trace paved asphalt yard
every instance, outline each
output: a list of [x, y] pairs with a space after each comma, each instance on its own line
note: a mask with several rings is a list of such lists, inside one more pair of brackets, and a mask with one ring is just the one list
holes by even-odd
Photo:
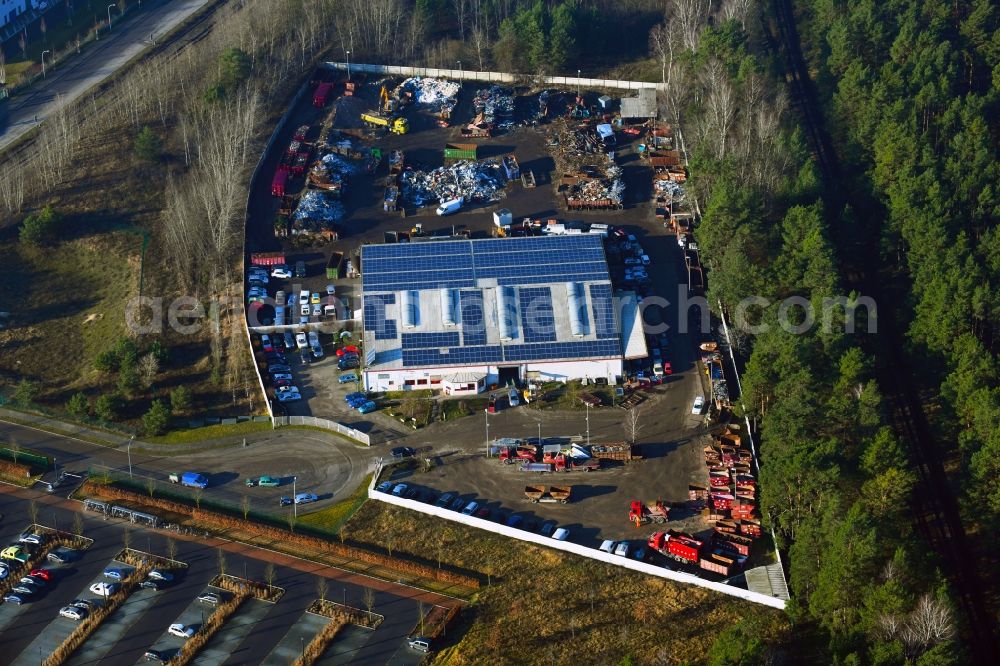
[[[417, 664], [420, 657], [406, 646], [406, 637], [417, 624], [418, 602], [430, 605], [448, 599], [426, 592], [364, 577], [314, 563], [224, 541], [172, 535], [177, 545], [176, 559], [189, 565], [171, 586], [161, 591], [138, 590], [99, 629], [69, 661], [73, 664], [132, 664], [139, 661], [147, 648], [178, 646], [163, 635], [171, 622], [201, 623], [200, 609], [194, 600], [218, 572], [217, 546], [227, 551], [227, 573], [263, 581], [266, 562], [273, 561], [278, 569], [275, 583], [287, 592], [277, 603], [250, 602], [239, 610], [208, 645], [198, 664], [256, 664], [276, 648], [316, 597], [316, 576], [328, 578], [328, 598], [363, 609], [363, 585], [376, 589], [374, 611], [385, 616], [385, 621], [374, 631], [344, 633], [344, 642], [335, 640], [326, 658], [350, 651], [352, 664]], [[36, 664], [41, 650], [43, 656], [72, 629], [73, 621], [58, 617], [59, 609], [74, 599], [95, 597], [87, 590], [94, 581], [104, 580], [102, 573], [122, 547], [124, 527], [130, 527], [132, 548], [166, 556], [166, 532], [144, 529], [84, 512], [84, 534], [95, 541], [79, 560], [65, 566], [45, 565], [55, 570], [54, 581], [40, 598], [22, 606], [0, 603], [0, 643], [3, 647], [2, 663]], [[50, 495], [0, 485], [0, 544], [10, 543], [28, 525], [28, 499], [36, 499], [40, 523], [68, 529], [81, 503]], [[368, 638], [359, 644], [358, 635]]]

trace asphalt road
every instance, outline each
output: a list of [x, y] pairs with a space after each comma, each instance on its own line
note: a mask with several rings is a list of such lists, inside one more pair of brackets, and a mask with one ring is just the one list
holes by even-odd
[[209, 0], [163, 0], [150, 7], [136, 13], [124, 23], [114, 27], [110, 33], [102, 32], [100, 40], [92, 44], [80, 55], [71, 57], [50, 70], [49, 75], [30, 90], [9, 100], [3, 107], [4, 122], [0, 130], [0, 148], [4, 148], [53, 113], [60, 104], [71, 102], [102, 81], [151, 45], [151, 36], [155, 39], [167, 33], [193, 13], [206, 4]]
[[[278, 644], [317, 595], [317, 576], [328, 579], [328, 599], [363, 608], [363, 587], [357, 583], [370, 583], [376, 590], [374, 610], [386, 618], [354, 655], [351, 664], [417, 663], [418, 659], [406, 646], [404, 641], [417, 622], [418, 602], [434, 603], [434, 595], [410, 588], [388, 584], [302, 560], [295, 560], [275, 553], [228, 542], [176, 536], [177, 559], [188, 564], [188, 569], [171, 587], [156, 593], [158, 597], [99, 660], [101, 664], [135, 664], [218, 572], [217, 545], [225, 547], [228, 573], [263, 581], [266, 562], [276, 561], [277, 573], [275, 584], [285, 589], [285, 595], [263, 616], [239, 645], [227, 646], [230, 652], [226, 664], [257, 664]], [[3, 664], [21, 654], [57, 617], [58, 610], [76, 597], [94, 595], [80, 593], [99, 575], [123, 545], [124, 523], [84, 512], [84, 534], [94, 540], [94, 545], [59, 577], [40, 599], [16, 609], [16, 616], [0, 632], [0, 642], [3, 646]], [[39, 505], [39, 522], [65, 529], [72, 524], [76, 502], [4, 486], [0, 488], [0, 540], [4, 543], [14, 539], [28, 523], [27, 500], [34, 496]], [[167, 534], [158, 530], [143, 530], [130, 525], [131, 547], [165, 556]], [[96, 663], [82, 658], [79, 663]]]
[[[374, 467], [374, 459], [384, 452], [350, 444], [347, 440], [316, 431], [285, 429], [250, 434], [244, 449], [241, 437], [215, 445], [200, 444], [193, 447], [171, 445], [156, 446], [144, 444], [132, 446], [131, 455], [125, 446], [109, 447], [32, 428], [0, 421], [0, 435], [5, 440], [14, 440], [23, 447], [53, 457], [61, 469], [76, 473], [86, 472], [89, 467], [106, 467], [124, 474], [131, 472], [140, 482], [148, 476], [165, 483], [170, 472], [197, 471], [206, 475], [210, 483], [205, 496], [238, 505], [247, 494], [255, 509], [269, 511], [277, 510], [279, 495], [291, 496], [293, 488], [291, 476], [297, 476], [294, 491], [316, 493], [321, 502], [309, 506], [311, 510], [320, 509], [351, 494]], [[287, 481], [279, 488], [245, 488], [246, 477], [262, 475], [279, 476]]]

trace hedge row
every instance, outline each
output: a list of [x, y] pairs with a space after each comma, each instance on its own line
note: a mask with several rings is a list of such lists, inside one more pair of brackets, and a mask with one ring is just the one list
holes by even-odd
[[16, 463], [8, 461], [0, 460], [0, 475], [7, 476], [13, 478], [30, 478], [31, 474], [30, 467], [20, 463]]
[[66, 661], [87, 639], [100, 625], [109, 616], [130, 596], [140, 582], [144, 579], [152, 567], [145, 565], [136, 568], [132, 574], [123, 581], [121, 589], [109, 597], [105, 597], [105, 603], [92, 610], [75, 628], [71, 634], [43, 661], [43, 666], [58, 666]]
[[333, 542], [317, 537], [295, 533], [279, 527], [259, 523], [214, 511], [196, 508], [176, 501], [146, 496], [138, 493], [113, 486], [101, 485], [88, 480], [83, 487], [84, 493], [106, 499], [121, 500], [147, 507], [185, 515], [200, 523], [222, 530], [235, 529], [259, 537], [279, 542], [297, 545], [341, 557], [443, 582], [461, 585], [475, 589], [480, 585], [478, 579], [466, 575], [395, 557], [350, 545]]
[[310, 642], [301, 655], [294, 661], [292, 666], [311, 666], [323, 655], [330, 643], [349, 621], [349, 614], [342, 612], [335, 612], [329, 624], [325, 625]]

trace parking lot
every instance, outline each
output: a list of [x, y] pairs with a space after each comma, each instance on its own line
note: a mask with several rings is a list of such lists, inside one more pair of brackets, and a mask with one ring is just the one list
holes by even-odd
[[[176, 559], [187, 564], [163, 590], [137, 589], [96, 631], [67, 663], [76, 664], [130, 664], [140, 662], [147, 649], [177, 649], [181, 639], [166, 635], [169, 625], [176, 622], [199, 626], [213, 607], [196, 601], [197, 596], [211, 589], [208, 584], [218, 573], [218, 553], [214, 545], [178, 536]], [[0, 604], [0, 642], [4, 647], [4, 663], [33, 664], [46, 655], [74, 628], [75, 620], [59, 617], [59, 610], [76, 599], [96, 598], [89, 586], [99, 582], [114, 582], [103, 574], [107, 567], [122, 568], [113, 558], [122, 548], [126, 524], [84, 513], [84, 533], [95, 542], [78, 560], [65, 565], [45, 564], [45, 568], [52, 569], [55, 580], [36, 600], [22, 605]], [[356, 607], [363, 607], [363, 590], [353, 575], [340, 580], [341, 573], [313, 564], [293, 566], [280, 558], [274, 583], [287, 591], [276, 604], [252, 600], [245, 602], [199, 654], [198, 663], [215, 664], [259, 663], [274, 650], [316, 597], [317, 575], [328, 579], [329, 595]], [[324, 658], [331, 658], [345, 650], [353, 652], [352, 663], [417, 663], [420, 657], [406, 646], [406, 638], [417, 623], [418, 600], [387, 592], [383, 583], [377, 583], [374, 610], [387, 618], [376, 630], [364, 633], [344, 632], [344, 643], [336, 638]], [[0, 494], [0, 542], [15, 540], [25, 526], [15, 517], [28, 515], [26, 493], [5, 488]], [[276, 555], [241, 546], [238, 554], [226, 553], [229, 573], [263, 581], [265, 565]], [[165, 556], [168, 538], [162, 531], [138, 529], [133, 525], [129, 529], [131, 548]], [[72, 504], [48, 496], [38, 518], [68, 526], [73, 520]], [[367, 637], [359, 645], [358, 636]]]
[[[682, 282], [683, 257], [674, 240], [653, 217], [650, 182], [652, 170], [637, 158], [636, 141], [623, 135], [615, 155], [626, 186], [624, 210], [566, 212], [562, 194], [557, 191], [559, 175], [548, 145], [553, 125], [515, 126], [493, 137], [477, 140], [479, 159], [511, 153], [518, 158], [522, 172], [532, 171], [538, 186], [525, 188], [519, 181], [507, 185], [504, 198], [497, 203], [468, 205], [456, 214], [443, 218], [435, 215], [434, 207], [408, 208], [405, 215], [383, 210], [382, 194], [386, 179], [384, 163], [373, 175], [360, 168], [350, 175], [341, 196], [346, 216], [337, 225], [340, 239], [303, 248], [295, 237], [276, 238], [273, 231], [280, 200], [271, 196], [270, 176], [277, 167], [281, 149], [265, 161], [253, 193], [247, 232], [249, 248], [259, 252], [283, 252], [290, 267], [301, 261], [306, 267], [306, 278], [281, 281], [271, 289], [305, 290], [325, 298], [327, 279], [325, 269], [332, 252], [339, 252], [348, 260], [363, 243], [382, 243], [387, 232], [410, 232], [419, 224], [424, 235], [468, 233], [475, 237], [488, 237], [494, 227], [492, 213], [501, 207], [511, 210], [515, 223], [524, 218], [574, 220], [618, 226], [635, 236], [653, 261], [645, 268], [655, 291], [676, 302], [676, 285]], [[377, 413], [363, 415], [346, 407], [340, 397], [358, 387], [338, 383], [340, 373], [331, 355], [337, 334], [354, 326], [352, 322], [318, 319], [310, 328], [320, 328], [325, 355], [319, 362], [293, 366], [294, 381], [302, 400], [278, 404], [278, 411], [294, 415], [309, 415], [336, 420], [373, 435], [375, 441], [381, 443], [407, 434], [396, 422]], [[378, 147], [386, 157], [393, 150], [405, 150], [407, 166], [427, 170], [442, 166], [444, 144], [461, 140], [458, 128], [473, 119], [472, 99], [479, 85], [470, 82], [460, 89], [450, 128], [439, 128], [432, 114], [417, 105], [406, 110], [410, 131], [403, 135], [389, 134], [364, 143]], [[340, 98], [332, 103], [337, 107], [336, 128], [360, 128], [359, 110], [376, 107], [379, 87], [371, 82], [352, 98]], [[310, 125], [309, 141], [320, 139], [318, 125], [331, 109], [315, 109], [306, 95], [275, 142], [275, 146], [286, 146], [301, 125]], [[339, 298], [346, 298], [353, 313], [360, 311], [359, 280], [340, 279], [333, 281]], [[614, 278], [624, 279], [626, 267], [609, 254]], [[683, 350], [673, 365], [679, 371], [692, 367]], [[517, 97], [514, 108], [522, 108], [531, 99]], [[666, 311], [662, 317], [676, 320], [676, 312]], [[298, 358], [297, 350], [287, 356]]]

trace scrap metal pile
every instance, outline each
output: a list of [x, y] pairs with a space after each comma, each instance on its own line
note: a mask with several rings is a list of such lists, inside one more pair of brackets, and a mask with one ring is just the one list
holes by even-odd
[[345, 216], [345, 208], [333, 194], [320, 190], [307, 190], [300, 199], [293, 215], [291, 230], [292, 235], [311, 234], [327, 234], [333, 232], [335, 224]]
[[[342, 196], [344, 186], [350, 176], [359, 173], [362, 168], [357, 162], [335, 153], [327, 153], [314, 163], [310, 169], [308, 176], [309, 183], [315, 187], [321, 189], [338, 198]], [[336, 150], [340, 150], [350, 153], [354, 153], [349, 141], [344, 140], [332, 148]]]
[[443, 79], [420, 77], [412, 77], [403, 81], [399, 87], [413, 93], [416, 103], [427, 107], [434, 112], [445, 110], [449, 113], [454, 108], [460, 88], [459, 83]]
[[595, 167], [585, 167], [579, 175], [565, 177], [563, 181], [567, 187], [566, 196], [566, 202], [569, 209], [609, 209], [622, 208], [625, 185], [622, 179], [622, 169], [614, 165], [607, 167], [603, 177], [595, 174]]
[[653, 182], [654, 190], [654, 198], [658, 203], [661, 201], [668, 203], [680, 204], [684, 202], [686, 193], [684, 187], [680, 184], [672, 180], [664, 179], [654, 178]]
[[476, 114], [483, 113], [485, 121], [501, 129], [508, 129], [516, 124], [513, 119], [514, 113], [514, 91], [495, 84], [485, 88], [477, 90], [473, 103]]
[[464, 197], [466, 203], [496, 201], [503, 197], [507, 178], [500, 159], [490, 159], [476, 162], [460, 161], [448, 166], [440, 167], [429, 172], [414, 170], [405, 170], [400, 177], [400, 181], [402, 196], [409, 204], [418, 207], [426, 206], [438, 202]]
[[558, 170], [563, 173], [576, 172], [586, 165], [594, 164], [596, 155], [603, 155], [604, 150], [593, 128], [589, 123], [561, 119], [552, 125], [553, 129], [549, 133], [549, 145], [553, 148], [552, 152]]

